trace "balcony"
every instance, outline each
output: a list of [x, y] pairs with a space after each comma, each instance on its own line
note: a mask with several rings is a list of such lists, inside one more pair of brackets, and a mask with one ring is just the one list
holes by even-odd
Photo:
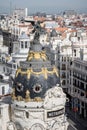
[[75, 87], [81, 90], [82, 91], [86, 91], [84, 88], [84, 84], [79, 85], [75, 83], [73, 83], [73, 87]]
[[74, 74], [73, 73], [73, 77], [78, 78], [76, 79], [80, 80], [84, 82], [87, 82], [87, 78], [85, 79], [84, 77], [80, 77]]
[[78, 99], [86, 103], [87, 103], [87, 98], [86, 98], [83, 96], [78, 96]]
[[73, 66], [72, 65], [71, 69], [76, 71], [77, 72], [78, 71], [80, 73], [87, 74], [87, 71], [83, 69]]
[[74, 92], [70, 94], [72, 97], [77, 98], [81, 101], [87, 103], [87, 98], [84, 96], [80, 96], [80, 94], [74, 93]]

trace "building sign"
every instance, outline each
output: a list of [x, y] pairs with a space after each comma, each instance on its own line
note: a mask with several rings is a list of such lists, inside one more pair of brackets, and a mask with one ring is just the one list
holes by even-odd
[[58, 116], [64, 114], [64, 108], [59, 110], [47, 112], [47, 118], [50, 118]]

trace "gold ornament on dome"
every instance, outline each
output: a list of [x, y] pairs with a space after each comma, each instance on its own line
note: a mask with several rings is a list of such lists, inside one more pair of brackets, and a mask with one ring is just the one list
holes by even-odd
[[22, 96], [17, 96], [17, 100], [19, 101], [23, 101], [23, 100]]
[[29, 61], [33, 59], [39, 60], [40, 59], [44, 60], [45, 62], [47, 59], [47, 55], [46, 57], [45, 51], [40, 52], [36, 52], [30, 51], [28, 56], [27, 59]]
[[17, 78], [18, 74], [25, 75], [27, 75], [27, 78], [30, 79], [30, 75], [32, 74], [35, 75], [39, 76], [37, 75], [43, 74], [45, 79], [49, 78], [48, 77], [48, 74], [56, 74], [57, 78], [59, 76], [57, 68], [56, 68], [54, 65], [53, 70], [50, 71], [46, 68], [41, 68], [41, 71], [39, 72], [34, 72], [32, 68], [28, 69], [25, 71], [24, 71], [19, 68], [16, 72], [16, 76]]
[[36, 97], [32, 100], [38, 102], [42, 102], [44, 100], [40, 97]]
[[11, 95], [11, 96], [13, 100], [16, 100], [15, 92], [15, 88], [14, 87]]
[[26, 90], [25, 101], [27, 102], [31, 101], [30, 94], [29, 90]]

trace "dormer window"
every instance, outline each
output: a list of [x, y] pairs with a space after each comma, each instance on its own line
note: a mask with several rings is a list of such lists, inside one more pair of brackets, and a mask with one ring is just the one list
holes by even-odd
[[40, 93], [42, 90], [42, 88], [40, 84], [36, 84], [35, 86], [34, 84], [33, 91], [36, 93]]
[[24, 91], [23, 90], [23, 86], [24, 87], [21, 83], [17, 83], [16, 87], [18, 92]]

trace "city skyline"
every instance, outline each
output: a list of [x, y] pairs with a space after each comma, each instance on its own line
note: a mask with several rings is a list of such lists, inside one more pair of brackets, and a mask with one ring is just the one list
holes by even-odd
[[15, 8], [26, 8], [27, 6], [29, 13], [41, 12], [52, 13], [58, 13], [59, 11], [70, 10], [75, 10], [79, 12], [87, 12], [87, 0], [79, 0], [81, 1], [77, 0], [72, 0], [74, 1], [68, 0], [60, 0], [62, 1], [58, 0], [54, 0], [50, 2], [50, 0], [43, 0], [45, 1], [37, 0], [38, 1], [32, 0], [33, 1], [29, 0], [22, 0], [24, 1], [18, 0], [7, 0], [7, 2], [4, 0], [0, 2], [0, 13], [3, 13], [8, 12], [8, 13]]

